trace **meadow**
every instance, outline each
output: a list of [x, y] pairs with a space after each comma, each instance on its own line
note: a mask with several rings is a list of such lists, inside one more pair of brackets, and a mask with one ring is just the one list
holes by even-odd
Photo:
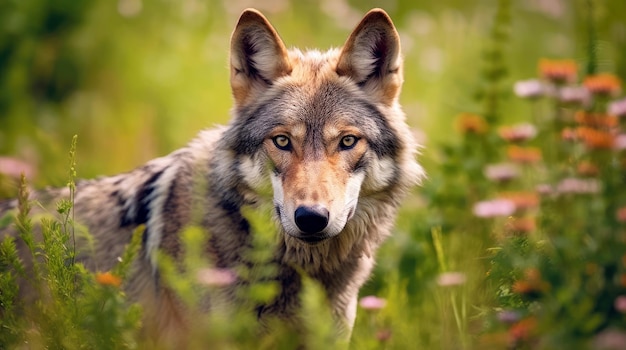
[[[395, 232], [379, 252], [374, 276], [364, 288], [351, 344], [335, 344], [320, 290], [309, 281], [303, 299], [308, 318], [308, 340], [312, 348], [345, 347], [356, 349], [626, 349], [626, 100], [623, 83], [626, 76], [626, 3], [620, 0], [446, 1], [252, 1], [31, 0], [0, 3], [0, 198], [22, 197], [18, 218], [0, 217], [0, 227], [17, 224], [22, 238], [41, 259], [33, 279], [50, 293], [50, 300], [35, 304], [28, 316], [12, 312], [18, 307], [16, 278], [23, 270], [9, 239], [0, 244], [0, 348], [143, 348], [155, 345], [139, 337], [141, 309], [126, 302], [121, 286], [139, 246], [141, 229], [114, 271], [89, 272], [72, 260], [71, 198], [59, 204], [58, 211], [42, 223], [47, 241], [32, 242], [32, 225], [25, 193], [46, 186], [73, 186], [75, 179], [122, 173], [182, 146], [201, 129], [228, 122], [231, 105], [227, 59], [230, 33], [241, 10], [252, 5], [266, 14], [288, 46], [321, 49], [340, 45], [368, 8], [382, 7], [390, 14], [401, 36], [405, 61], [405, 81], [401, 101], [410, 123], [423, 146], [419, 159], [429, 176], [404, 204]], [[239, 309], [213, 315], [198, 315], [191, 344], [200, 348], [293, 348], [292, 336], [278, 332], [257, 338], [254, 320]], [[209, 266], [195, 249], [203, 234], [192, 227], [184, 235], [190, 256], [184, 262], [188, 274], [171, 274], [171, 284], [191, 307], [216, 286], [196, 276]], [[258, 285], [248, 291], [252, 303], [272, 296], [272, 285]], [[269, 232], [272, 224], [252, 216], [254, 231]], [[163, 270], [173, 269], [173, 263], [163, 256]], [[259, 247], [273, 238], [259, 235]]]

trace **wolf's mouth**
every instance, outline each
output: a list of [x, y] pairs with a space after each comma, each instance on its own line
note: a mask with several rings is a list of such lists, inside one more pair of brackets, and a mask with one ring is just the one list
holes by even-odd
[[323, 241], [329, 238], [331, 238], [327, 236], [299, 236], [295, 237], [307, 243], [311, 244], [315, 244]]

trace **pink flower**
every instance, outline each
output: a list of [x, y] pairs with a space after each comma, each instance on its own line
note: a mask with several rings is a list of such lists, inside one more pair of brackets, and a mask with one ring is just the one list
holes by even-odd
[[625, 150], [626, 150], [626, 134], [620, 134], [614, 137], [614, 149], [618, 151]]
[[527, 123], [523, 123], [511, 126], [504, 126], [499, 129], [499, 134], [505, 141], [512, 142], [522, 142], [536, 137], [537, 131], [534, 125]]
[[584, 87], [576, 87], [566, 86], [559, 89], [558, 97], [563, 103], [577, 104], [585, 106], [589, 105], [591, 101], [591, 93]]
[[566, 178], [561, 181], [557, 186], [557, 192], [562, 193], [585, 194], [594, 194], [600, 192], [600, 184], [598, 180], [594, 179], [567, 178]]
[[20, 178], [22, 172], [27, 178], [31, 178], [35, 176], [35, 168], [30, 164], [16, 158], [8, 157], [0, 157], [0, 172], [14, 178]]
[[552, 186], [548, 184], [540, 184], [536, 186], [535, 189], [540, 195], [549, 195], [554, 193], [554, 190]]
[[626, 348], [626, 334], [623, 330], [613, 329], [609, 328], [602, 331], [594, 337], [592, 349], [617, 350]]
[[626, 116], [626, 98], [620, 100], [609, 103], [607, 108], [607, 112], [609, 115], [622, 116]]
[[440, 274], [437, 278], [437, 285], [446, 287], [450, 286], [455, 286], [462, 285], [466, 282], [467, 278], [465, 274], [460, 272], [447, 272]]
[[381, 309], [386, 306], [386, 301], [385, 299], [374, 296], [366, 296], [362, 298], [361, 297], [359, 304], [363, 309], [370, 310], [377, 310]]
[[516, 209], [515, 204], [513, 201], [505, 199], [493, 199], [495, 200], [482, 201], [478, 202], [474, 205], [473, 212], [477, 217], [485, 218], [489, 218], [499, 216], [509, 216], [513, 214]]
[[547, 95], [549, 91], [548, 87], [540, 81], [536, 79], [529, 80], [519, 81], [514, 84], [514, 92], [518, 97], [525, 98], [535, 98]]
[[509, 181], [513, 179], [518, 177], [520, 172], [519, 168], [516, 164], [510, 163], [500, 163], [498, 164], [487, 165], [484, 170], [485, 175], [489, 180], [502, 182]]
[[620, 295], [615, 299], [614, 304], [615, 309], [622, 313], [626, 313], [626, 295]]
[[197, 276], [197, 280], [201, 283], [208, 286], [212, 286], [221, 287], [230, 285], [236, 282], [237, 278], [236, 274], [232, 271], [228, 269], [218, 268], [205, 268], [198, 271]]

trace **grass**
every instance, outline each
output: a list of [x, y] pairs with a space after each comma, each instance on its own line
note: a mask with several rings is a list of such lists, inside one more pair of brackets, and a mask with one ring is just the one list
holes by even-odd
[[[430, 177], [405, 203], [393, 235], [380, 250], [373, 278], [362, 290], [362, 296], [372, 295], [385, 300], [383, 308], [359, 308], [350, 348], [360, 349], [609, 348], [611, 341], [625, 347], [626, 296], [624, 163], [624, 113], [609, 106], [623, 100], [619, 78], [626, 77], [625, 42], [619, 32], [625, 7], [620, 1], [569, 3], [558, 9], [501, 0], [498, 5], [449, 1], [418, 5], [402, 0], [389, 10], [402, 35], [406, 66], [402, 101], [411, 123], [428, 135], [421, 159]], [[5, 74], [0, 74], [0, 123], [0, 153], [27, 160], [38, 170], [33, 179], [35, 186], [72, 184], [78, 170], [82, 178], [124, 171], [182, 145], [201, 128], [227, 121], [230, 97], [226, 84], [228, 35], [238, 11], [227, 11], [220, 2], [144, 3], [139, 16], [123, 16], [107, 1], [94, 1], [58, 12], [34, 0], [8, 6], [0, 22], [14, 24], [1, 32], [11, 45], [0, 46]], [[139, 230], [117, 269], [100, 272], [87, 271], [75, 258], [71, 197], [40, 223], [45, 241], [35, 240], [29, 209], [26, 187], [4, 177], [0, 179], [0, 196], [19, 196], [21, 203], [18, 218], [0, 218], [0, 227], [16, 224], [22, 234], [14, 240], [5, 239], [0, 246], [0, 348], [24, 346], [72, 348], [134, 348], [146, 346], [139, 334], [141, 309], [129, 305], [120, 287], [138, 246]], [[252, 338], [257, 326], [250, 316], [238, 309], [211, 316], [199, 315], [190, 345], [214, 344], [216, 348], [291, 348], [296, 336], [288, 331]], [[286, 10], [267, 13], [289, 46], [324, 47], [341, 44], [349, 31], [315, 4], [290, 2]], [[308, 320], [308, 340], [313, 348], [329, 347], [334, 341], [320, 290], [309, 280], [303, 298]], [[195, 308], [210, 289], [195, 278], [208, 264], [197, 252], [187, 255], [184, 274], [169, 274], [171, 283], [188, 306]], [[18, 278], [30, 270], [15, 252], [19, 244], [26, 244], [36, 263], [29, 279], [40, 301], [22, 306], [17, 298]], [[60, 27], [47, 19], [45, 28], [20, 27], [20, 19], [36, 15], [66, 19]], [[541, 89], [533, 98], [513, 95], [516, 80], [528, 80]], [[269, 298], [276, 287], [261, 284], [245, 292], [244, 298]], [[70, 165], [63, 161], [65, 145], [74, 133], [81, 135], [81, 146], [72, 145]], [[191, 253], [203, 235], [192, 227], [184, 234]], [[573, 87], [587, 92], [588, 100], [563, 98]], [[267, 223], [249, 213], [258, 232], [266, 232]], [[372, 3], [350, 6], [361, 15]], [[173, 263], [162, 257], [163, 271], [174, 270]], [[251, 274], [271, 274], [271, 269]], [[541, 57], [571, 58], [546, 60]]]

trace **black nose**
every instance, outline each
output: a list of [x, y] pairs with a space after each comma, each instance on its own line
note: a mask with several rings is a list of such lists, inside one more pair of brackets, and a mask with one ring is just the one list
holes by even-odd
[[295, 220], [296, 224], [301, 231], [308, 234], [317, 233], [323, 230], [327, 226], [329, 219], [329, 211], [325, 208], [319, 205], [309, 206], [301, 206], [296, 209], [295, 214]]

